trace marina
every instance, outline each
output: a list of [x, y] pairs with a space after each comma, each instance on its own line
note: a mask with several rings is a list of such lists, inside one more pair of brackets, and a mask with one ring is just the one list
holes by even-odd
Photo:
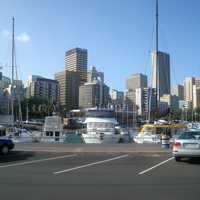
[[[144, 200], [199, 200], [200, 178], [200, 82], [198, 57], [198, 42], [199, 34], [197, 17], [192, 20], [192, 15], [199, 15], [199, 3], [182, 3], [174, 1], [169, 2], [156, 0], [151, 1], [108, 1], [98, 0], [89, 2], [85, 1], [27, 1], [19, 0], [15, 2], [7, 1], [2, 2], [0, 6], [7, 5], [0, 11], [0, 37], [1, 41], [0, 62], [0, 107], [0, 200], [31, 200], [86, 200], [131, 200], [135, 199]], [[165, 34], [161, 29], [163, 24], [167, 24], [167, 30], [172, 41], [169, 50], [162, 40]], [[12, 13], [12, 28], [7, 30], [8, 17]], [[195, 39], [193, 45], [185, 35]], [[183, 25], [178, 20], [182, 20], [187, 25]], [[151, 24], [153, 31], [151, 36], [150, 30]], [[62, 55], [64, 60], [59, 60]], [[7, 64], [9, 59], [11, 63]]]

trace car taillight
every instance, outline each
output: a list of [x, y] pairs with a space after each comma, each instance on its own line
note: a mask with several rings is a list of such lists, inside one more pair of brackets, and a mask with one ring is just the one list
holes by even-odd
[[181, 146], [181, 143], [179, 142], [174, 142], [173, 147], [173, 148], [177, 148]]

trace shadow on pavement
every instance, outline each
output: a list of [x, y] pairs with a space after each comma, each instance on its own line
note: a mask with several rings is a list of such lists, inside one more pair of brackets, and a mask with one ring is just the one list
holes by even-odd
[[191, 164], [200, 165], [200, 158], [192, 158], [188, 160], [188, 163]]
[[29, 158], [34, 156], [35, 155], [34, 152], [28, 152], [16, 151], [12, 151], [7, 155], [0, 155], [0, 163], [7, 163], [15, 161], [20, 161], [27, 160]]

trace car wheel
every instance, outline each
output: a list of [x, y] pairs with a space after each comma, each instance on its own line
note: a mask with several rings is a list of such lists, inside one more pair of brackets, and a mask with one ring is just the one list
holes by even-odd
[[9, 152], [9, 148], [7, 146], [3, 146], [2, 150], [1, 151], [3, 155], [7, 155]]
[[181, 157], [175, 157], [175, 159], [178, 163], [179, 162], [181, 161]]

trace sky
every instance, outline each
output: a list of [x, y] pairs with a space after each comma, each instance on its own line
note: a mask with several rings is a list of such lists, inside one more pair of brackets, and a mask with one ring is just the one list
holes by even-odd
[[[148, 74], [149, 83], [151, 79], [151, 61], [150, 52], [154, 48], [155, 38], [155, 0], [41, 0], [0, 0], [0, 64], [3, 68], [2, 71], [4, 75], [11, 76], [11, 39], [12, 17], [15, 16], [16, 56], [19, 78], [25, 82], [30, 74], [39, 75], [49, 78], [54, 78], [54, 73], [64, 70], [64, 56], [66, 51], [72, 48], [77, 47], [88, 49], [88, 68], [90, 69], [92, 65], [96, 66], [97, 70], [104, 72], [106, 84], [112, 88], [120, 90], [125, 90], [126, 86], [126, 80], [131, 74], [138, 73]], [[171, 70], [171, 84], [182, 84], [185, 77], [190, 76], [200, 76], [200, 0], [159, 0], [159, 49], [170, 54]]]

